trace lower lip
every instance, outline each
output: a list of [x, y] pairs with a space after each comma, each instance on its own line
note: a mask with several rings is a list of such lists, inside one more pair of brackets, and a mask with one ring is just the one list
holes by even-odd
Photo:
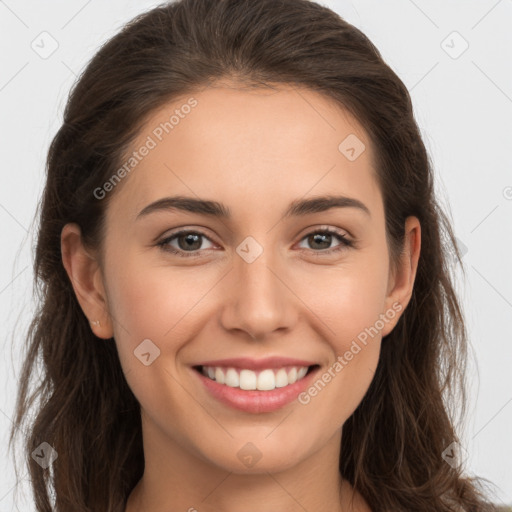
[[236, 409], [255, 414], [275, 411], [294, 401], [300, 393], [304, 391], [309, 385], [311, 380], [320, 368], [315, 366], [305, 377], [293, 384], [267, 391], [253, 390], [243, 390], [239, 388], [234, 388], [217, 382], [205, 376], [194, 368], [193, 371], [200, 379], [208, 391], [217, 399], [221, 402]]

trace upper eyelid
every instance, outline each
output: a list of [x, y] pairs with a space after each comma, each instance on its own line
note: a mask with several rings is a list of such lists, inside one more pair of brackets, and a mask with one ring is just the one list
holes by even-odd
[[336, 235], [345, 237], [346, 238], [354, 239], [351, 233], [346, 229], [332, 226], [324, 224], [325, 225], [319, 225], [315, 227], [310, 228], [306, 228], [306, 230], [302, 232], [301, 239], [310, 234], [318, 232], [324, 232], [326, 231]]
[[203, 232], [201, 229], [178, 228], [178, 230], [169, 234], [166, 234], [159, 238], [161, 243], [167, 241], [176, 237], [180, 235], [192, 234], [196, 234], [201, 236], [209, 240], [209, 241], [218, 245], [212, 237]]

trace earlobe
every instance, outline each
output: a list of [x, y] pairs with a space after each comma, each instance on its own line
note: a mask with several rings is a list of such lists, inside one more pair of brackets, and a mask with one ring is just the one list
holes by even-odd
[[418, 265], [421, 248], [421, 226], [417, 217], [407, 217], [405, 224], [405, 234], [404, 245], [396, 271], [390, 278], [389, 289], [385, 304], [386, 309], [385, 314], [389, 311], [399, 312], [393, 315], [392, 320], [388, 322], [382, 332], [383, 337], [389, 334], [393, 329], [406, 308], [411, 298], [414, 286]]
[[80, 227], [74, 223], [67, 223], [61, 231], [61, 251], [63, 264], [73, 287], [76, 296], [85, 315], [89, 319], [92, 330], [96, 336], [105, 339], [110, 339], [113, 335], [112, 327], [107, 306], [107, 299], [101, 273], [101, 269], [96, 258], [87, 251], [83, 244]]

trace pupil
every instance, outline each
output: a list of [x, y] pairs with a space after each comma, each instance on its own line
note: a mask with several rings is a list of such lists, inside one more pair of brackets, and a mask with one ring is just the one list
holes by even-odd
[[[318, 233], [309, 238], [313, 238], [314, 243], [322, 243], [327, 244], [323, 247], [319, 247], [323, 249], [331, 247], [330, 246], [330, 237], [333, 235], [326, 234], [322, 234]], [[327, 238], [327, 243], [326, 241]]]
[[[200, 236], [196, 234], [188, 234], [181, 237], [180, 236], [179, 240], [186, 239], [185, 247], [180, 247], [180, 248], [185, 250], [194, 249], [199, 249], [201, 245]], [[198, 242], [198, 246], [196, 247], [193, 246], [194, 242], [196, 245]], [[182, 246], [181, 242], [179, 245]]]

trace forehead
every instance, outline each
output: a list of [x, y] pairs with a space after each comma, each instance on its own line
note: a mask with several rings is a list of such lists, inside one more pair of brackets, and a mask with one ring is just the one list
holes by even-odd
[[218, 200], [235, 206], [229, 209], [250, 212], [252, 207], [266, 208], [308, 195], [342, 193], [371, 201], [378, 200], [379, 192], [375, 178], [372, 148], [368, 136], [357, 120], [332, 99], [311, 90], [280, 84], [277, 89], [262, 88], [252, 89], [220, 85], [183, 96], [166, 104], [149, 115], [125, 158], [124, 164], [131, 158], [133, 164], [116, 190], [112, 200], [125, 216], [133, 220], [140, 209], [149, 203], [167, 195], [186, 195]]

